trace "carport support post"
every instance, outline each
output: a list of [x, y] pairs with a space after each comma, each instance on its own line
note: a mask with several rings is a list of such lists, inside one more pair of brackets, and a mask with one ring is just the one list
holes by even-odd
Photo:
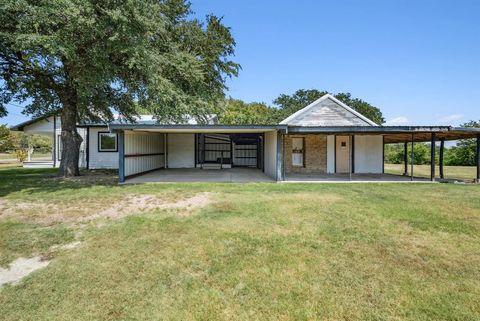
[[435, 161], [435, 157], [436, 149], [435, 151], [436, 145], [436, 135], [437, 134], [433, 133], [431, 135], [431, 181], [435, 181], [435, 168], [436, 164]]
[[404, 176], [407, 176], [408, 174], [408, 142], [405, 142], [404, 145]]
[[125, 165], [124, 167], [125, 156], [124, 135], [124, 131], [120, 131], [119, 133], [118, 131], [118, 143], [119, 163], [118, 175], [119, 177], [119, 183], [124, 183], [125, 181]]
[[480, 183], [480, 134], [477, 134], [477, 140], [476, 157], [477, 168], [476, 181], [478, 183]]
[[440, 178], [443, 179], [444, 179], [444, 148], [445, 140], [443, 137], [440, 141], [440, 147], [439, 162], [439, 166]]
[[411, 150], [411, 181], [415, 180], [414, 179], [414, 134], [412, 133]]

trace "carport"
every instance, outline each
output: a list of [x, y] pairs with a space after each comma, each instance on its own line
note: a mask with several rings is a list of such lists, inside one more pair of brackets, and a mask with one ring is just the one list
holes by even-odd
[[277, 180], [278, 170], [277, 145], [279, 141], [278, 136], [287, 129], [285, 125], [254, 125], [250, 126], [208, 125], [163, 125], [147, 123], [125, 124], [117, 124], [109, 125], [110, 131], [118, 133], [119, 171], [119, 183], [148, 182], [194, 182], [198, 181], [213, 182], [256, 182]]

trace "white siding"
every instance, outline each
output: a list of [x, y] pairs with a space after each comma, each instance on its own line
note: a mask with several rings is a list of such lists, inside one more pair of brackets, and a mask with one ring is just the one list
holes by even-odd
[[[125, 176], [128, 176], [152, 170], [159, 169], [164, 167], [164, 139], [163, 134], [155, 133], [143, 133], [125, 132]], [[139, 155], [134, 157], [128, 157], [128, 155]], [[146, 154], [158, 154], [156, 155], [144, 155]]]
[[334, 135], [330, 135], [328, 136], [327, 137], [327, 174], [331, 174], [335, 173], [335, 137]]
[[118, 152], [99, 152], [98, 139], [98, 132], [109, 132], [108, 127], [91, 127], [89, 130], [89, 151], [90, 155], [89, 160], [89, 169], [118, 169], [119, 161]]
[[382, 173], [383, 167], [383, 137], [379, 135], [374, 136], [370, 136], [356, 135], [355, 138], [355, 156], [354, 154], [355, 162], [355, 173]]
[[[54, 124], [53, 119], [54, 121], [53, 116], [49, 117], [49, 118], [37, 121], [36, 122], [24, 127], [23, 131], [27, 134], [52, 134], [53, 132]], [[57, 127], [61, 126], [60, 125], [60, 119], [61, 118], [57, 117]]]
[[194, 168], [195, 158], [194, 134], [174, 134], [170, 133], [167, 136], [168, 147], [167, 149], [168, 157], [167, 168]]
[[277, 132], [276, 131], [272, 132], [265, 132], [265, 158], [264, 162], [265, 174], [271, 178], [276, 179], [277, 157]]

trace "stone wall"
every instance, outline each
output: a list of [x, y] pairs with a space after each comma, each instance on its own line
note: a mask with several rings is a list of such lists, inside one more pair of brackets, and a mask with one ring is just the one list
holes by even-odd
[[[285, 173], [327, 173], [327, 135], [309, 134], [307, 135], [284, 135], [284, 159]], [[292, 137], [304, 137], [304, 162], [305, 166], [303, 167], [292, 166]]]

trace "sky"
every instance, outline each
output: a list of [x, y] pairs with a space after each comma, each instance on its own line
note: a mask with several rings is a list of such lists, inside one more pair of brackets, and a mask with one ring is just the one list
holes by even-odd
[[[333, 0], [329, 1], [309, 0], [286, 1], [256, 0], [192, 0], [192, 9], [197, 17], [213, 14], [223, 17], [224, 24], [230, 27], [237, 44], [234, 61], [241, 64], [242, 69], [238, 77], [228, 80], [228, 96], [251, 102], [255, 101], [270, 103], [281, 94], [292, 94], [299, 89], [317, 89], [332, 92], [349, 92], [355, 97], [360, 98], [381, 109], [389, 125], [458, 125], [469, 120], [480, 120], [480, 8], [480, 1], [456, 0], [445, 1], [415, 0]], [[29, 118], [21, 114], [21, 106], [8, 106], [10, 113], [8, 117], [0, 119], [0, 123], [14, 124]]]

